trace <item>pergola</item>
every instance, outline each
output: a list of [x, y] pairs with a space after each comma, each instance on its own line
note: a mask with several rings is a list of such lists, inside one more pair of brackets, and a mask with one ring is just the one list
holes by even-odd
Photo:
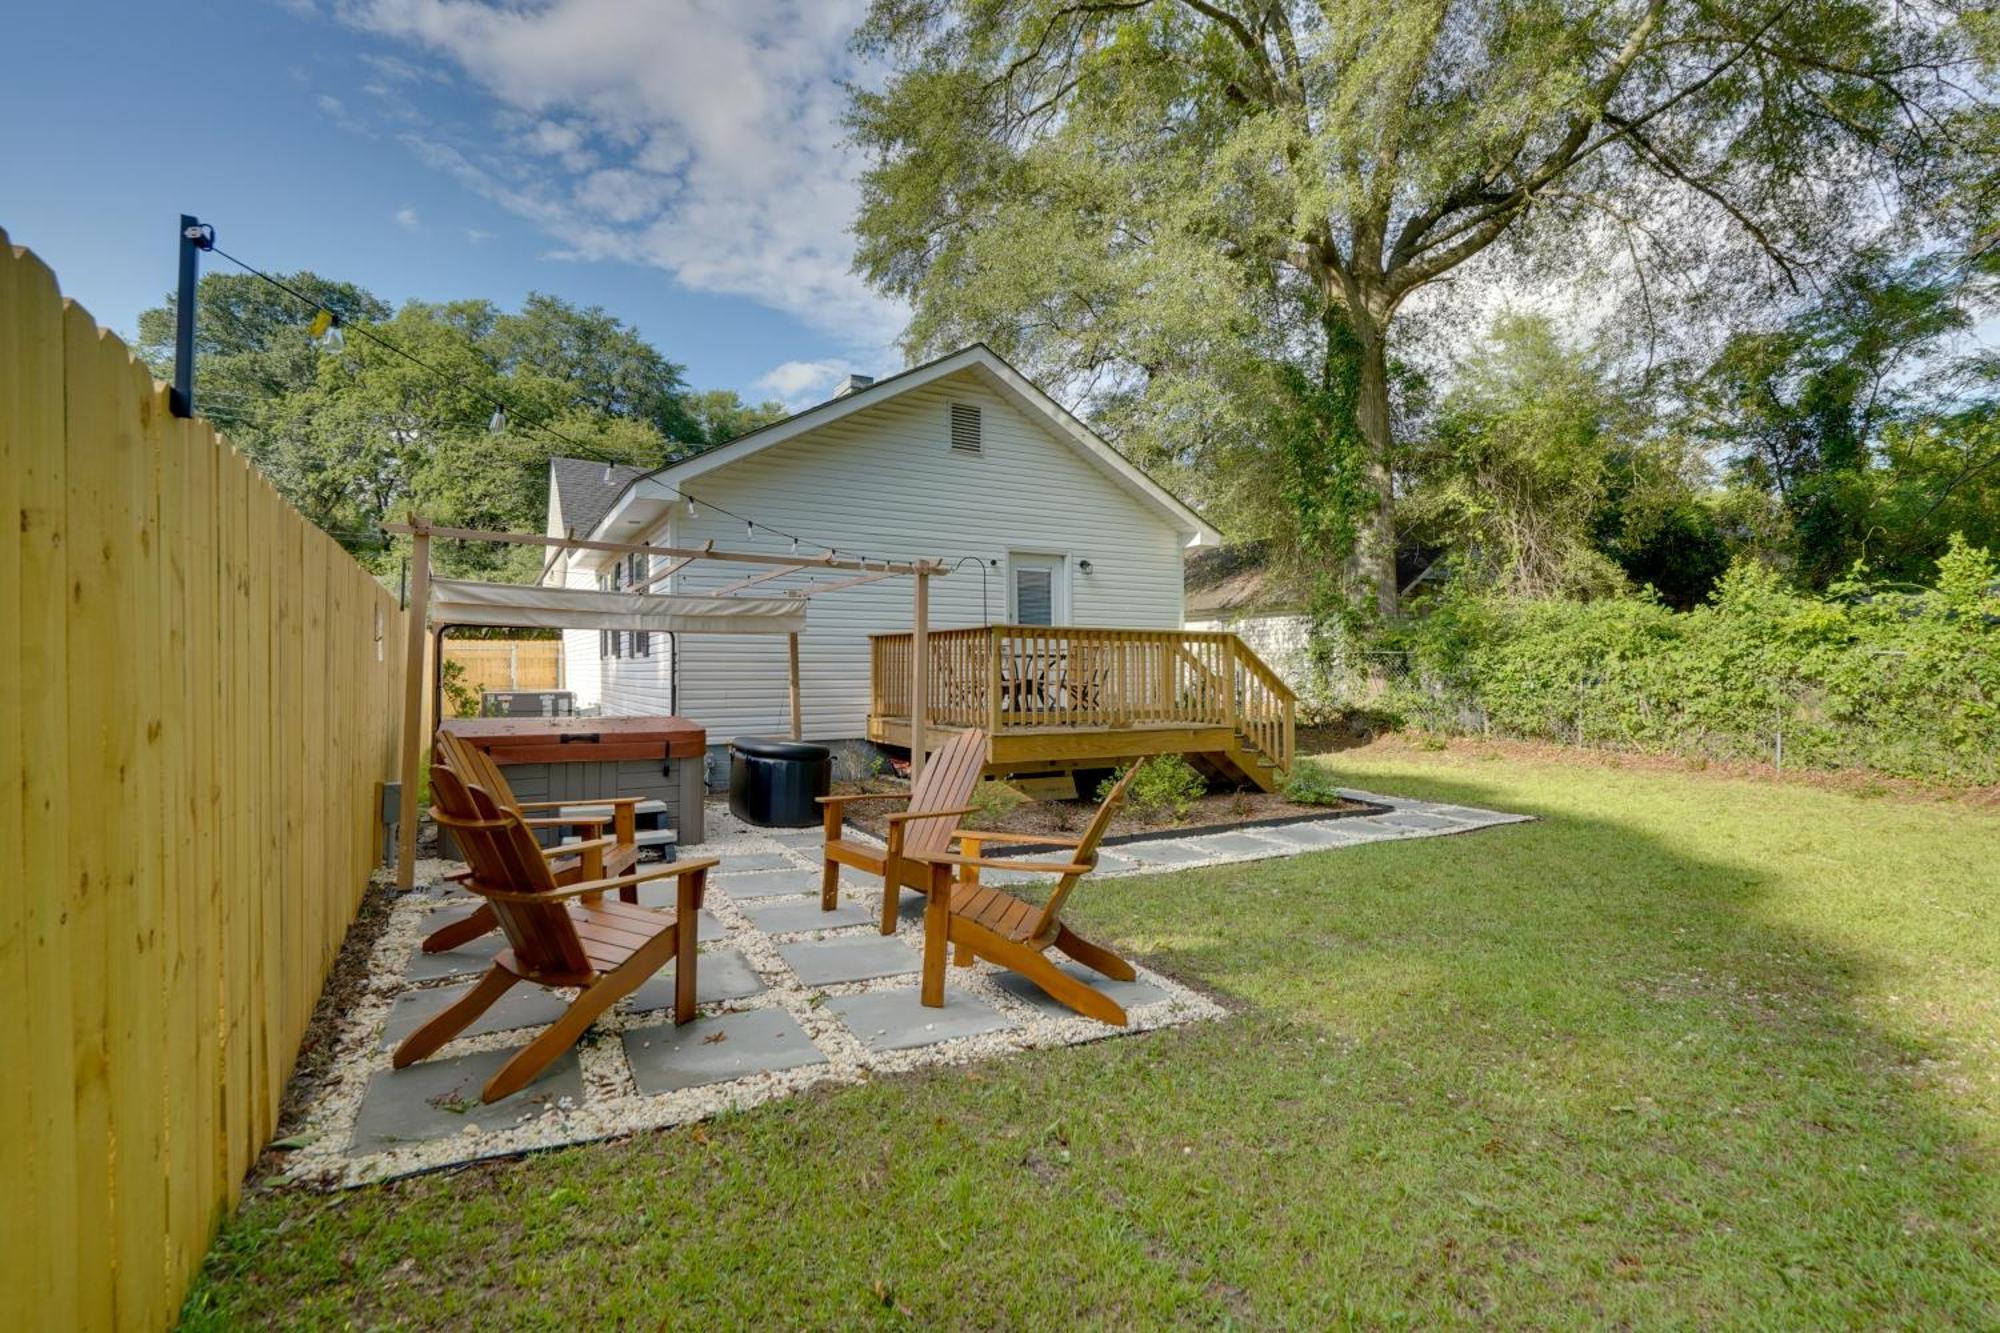
[[[926, 747], [924, 700], [928, 699], [928, 580], [949, 573], [942, 560], [874, 561], [831, 553], [816, 557], [718, 549], [711, 540], [695, 547], [601, 541], [574, 537], [437, 526], [413, 515], [407, 523], [384, 525], [384, 531], [412, 537], [403, 739], [400, 761], [398, 885], [413, 885], [417, 823], [417, 778], [426, 737], [423, 707], [426, 641], [431, 625], [634, 630], [665, 633], [783, 634], [787, 635], [791, 734], [798, 739], [802, 729], [798, 634], [803, 628], [809, 599], [898, 576], [914, 579], [910, 740], [912, 778], [921, 773]], [[429, 566], [432, 540], [492, 542], [552, 548], [544, 573], [564, 550], [585, 550], [620, 555], [643, 554], [669, 563], [629, 589], [609, 591], [434, 579]], [[695, 562], [703, 560], [768, 567], [703, 595], [669, 595], [645, 591]], [[853, 576], [789, 591], [778, 597], [740, 595], [749, 589], [786, 576], [823, 570], [846, 571]]]

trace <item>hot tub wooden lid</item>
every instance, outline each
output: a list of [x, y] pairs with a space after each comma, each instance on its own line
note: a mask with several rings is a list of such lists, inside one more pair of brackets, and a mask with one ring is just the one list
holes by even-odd
[[595, 718], [464, 718], [447, 720], [440, 727], [484, 750], [498, 764], [597, 762], [698, 757], [706, 751], [706, 730], [676, 716]]

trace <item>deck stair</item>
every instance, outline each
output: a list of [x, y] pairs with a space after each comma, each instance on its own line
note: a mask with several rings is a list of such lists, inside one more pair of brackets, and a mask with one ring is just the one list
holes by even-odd
[[[1154, 754], [1181, 753], [1216, 780], [1271, 791], [1281, 786], [1293, 762], [1296, 697], [1270, 666], [1232, 633], [993, 625], [929, 633], [927, 740], [934, 745], [958, 728], [978, 727], [990, 733], [987, 771], [992, 774], [1035, 774], [1104, 768]], [[908, 746], [913, 676], [910, 634], [873, 635], [869, 739], [888, 745]]]

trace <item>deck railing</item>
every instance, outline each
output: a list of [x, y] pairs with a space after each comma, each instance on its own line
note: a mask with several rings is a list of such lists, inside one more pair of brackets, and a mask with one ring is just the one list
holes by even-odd
[[[1265, 662], [1231, 633], [998, 625], [929, 632], [928, 724], [952, 727], [980, 726], [995, 734], [1032, 729], [1125, 729], [1143, 726], [1230, 727], [1243, 735], [1282, 770], [1291, 767], [1296, 696]], [[908, 718], [913, 675], [910, 633], [872, 635], [871, 712], [882, 718]]]

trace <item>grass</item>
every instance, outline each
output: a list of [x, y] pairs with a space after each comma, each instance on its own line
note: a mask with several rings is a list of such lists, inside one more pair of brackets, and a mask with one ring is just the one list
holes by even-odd
[[1993, 1326], [2000, 1318], [2000, 925], [2000, 818], [1951, 806], [1696, 775], [1469, 756], [1364, 750], [1331, 760], [1346, 780], [1371, 789], [1528, 811], [1542, 822], [1456, 837], [1341, 850], [1274, 863], [1087, 884], [1073, 908], [1091, 930], [1239, 1003], [1226, 1021], [807, 1097], [683, 1130], [331, 1196], [273, 1193], [252, 1199], [220, 1239], [185, 1314], [190, 1326], [291, 1325], [1026, 1324]]

